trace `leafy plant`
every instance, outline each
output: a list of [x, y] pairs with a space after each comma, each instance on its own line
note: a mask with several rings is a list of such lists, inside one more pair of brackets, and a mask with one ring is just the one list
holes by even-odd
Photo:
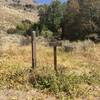
[[23, 21], [19, 24], [16, 26], [16, 29], [18, 34], [23, 34], [21, 35], [25, 34], [23, 35], [29, 35], [28, 31], [29, 33], [29, 29], [30, 31], [32, 29], [32, 25], [33, 25], [30, 21], [24, 20], [26, 21]]
[[54, 34], [50, 31], [48, 30], [47, 31], [43, 31], [42, 30], [41, 35], [46, 38], [51, 38], [53, 35]]

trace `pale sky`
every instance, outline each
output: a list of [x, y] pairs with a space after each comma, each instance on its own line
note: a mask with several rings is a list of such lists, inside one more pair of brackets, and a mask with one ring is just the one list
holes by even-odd
[[[38, 3], [43, 4], [45, 3], [48, 4], [53, 0], [36, 0]], [[68, 1], [66, 0], [60, 0], [63, 2]]]

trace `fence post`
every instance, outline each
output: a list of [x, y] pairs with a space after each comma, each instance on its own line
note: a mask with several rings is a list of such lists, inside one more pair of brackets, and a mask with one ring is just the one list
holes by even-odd
[[53, 49], [54, 53], [54, 68], [56, 72], [57, 73], [58, 73], [57, 68], [57, 46], [55, 46], [53, 47], [54, 51]]
[[32, 68], [34, 69], [35, 66], [36, 68], [36, 32], [34, 31], [32, 31], [31, 38], [32, 50]]

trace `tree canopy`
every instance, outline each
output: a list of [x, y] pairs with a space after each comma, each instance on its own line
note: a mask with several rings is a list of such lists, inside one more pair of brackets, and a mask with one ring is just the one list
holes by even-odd
[[68, 0], [68, 2], [64, 3], [60, 2], [60, 0], [54, 0], [51, 4], [47, 5], [44, 5], [39, 8], [39, 13], [40, 19], [39, 23], [41, 28], [39, 29], [44, 30], [49, 30], [53, 32], [53, 35], [57, 35], [61, 34], [62, 39], [63, 38], [66, 38], [70, 40], [75, 40], [80, 39], [82, 40], [86, 38], [86, 36], [90, 35], [91, 34], [95, 34], [99, 36], [100, 36], [100, 12], [99, 14], [100, 8], [100, 1], [98, 0]]

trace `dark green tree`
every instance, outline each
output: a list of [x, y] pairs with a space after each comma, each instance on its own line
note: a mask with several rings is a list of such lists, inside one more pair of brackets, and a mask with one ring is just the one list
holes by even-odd
[[61, 30], [61, 23], [63, 16], [63, 5], [62, 7], [63, 4], [59, 1], [61, 0], [55, 0], [49, 5], [45, 5], [40, 8], [40, 13], [39, 11], [40, 19], [40, 24], [43, 30], [44, 27], [47, 27], [45, 28], [53, 32], [55, 34], [53, 35], [58, 35]]
[[62, 24], [63, 32], [63, 37], [65, 37], [65, 38], [73, 40], [78, 38], [79, 36], [80, 38], [80, 27], [79, 18], [80, 20], [79, 16], [80, 12], [80, 8], [79, 4], [77, 0], [69, 0], [66, 5], [66, 6], [65, 10]]
[[71, 40], [75, 40], [79, 39], [83, 40], [89, 35], [93, 34], [100, 35], [100, 12], [99, 14], [100, 8], [100, 0], [68, 0], [68, 2], [63, 4], [58, 0], [54, 0], [50, 5], [45, 5], [41, 6], [39, 11], [40, 21], [39, 20], [40, 28], [38, 28], [42, 31], [43, 30], [49, 30], [53, 32], [55, 34], [52, 34], [58, 36], [61, 32], [61, 37], [64, 38], [70, 39]]
[[64, 14], [63, 25], [64, 34], [67, 38], [72, 40], [73, 38], [73, 40], [78, 39], [86, 39], [84, 38], [90, 34], [99, 34], [100, 32], [100, 28], [99, 30], [100, 24], [100, 12], [99, 14], [100, 8], [100, 0], [69, 0], [66, 6], [66, 9]]
[[81, 13], [81, 17], [80, 15], [81, 21], [82, 31], [87, 34], [87, 33], [90, 34], [95, 33], [99, 33], [100, 31], [99, 26], [100, 28], [100, 24], [98, 22], [100, 18], [100, 12], [99, 14], [100, 8], [100, 0], [85, 0], [81, 1], [81, 0], [79, 2], [81, 7], [80, 11]]

